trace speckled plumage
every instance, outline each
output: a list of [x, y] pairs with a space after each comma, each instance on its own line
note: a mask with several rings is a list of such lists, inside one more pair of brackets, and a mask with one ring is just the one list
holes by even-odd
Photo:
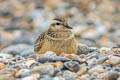
[[[48, 30], [44, 32], [37, 38], [34, 48], [34, 52], [40, 54], [42, 54], [46, 52], [47, 51], [52, 51], [56, 52], [57, 55], [61, 55], [59, 54], [63, 52], [66, 53], [70, 54], [73, 53], [77, 53], [77, 42], [75, 38], [73, 33], [68, 29], [72, 27], [69, 27], [66, 21], [62, 18], [54, 18], [56, 19], [52, 19], [55, 21], [57, 21], [52, 23], [51, 24]], [[59, 23], [61, 24], [58, 25], [58, 23]], [[60, 20], [57, 20], [58, 19]], [[56, 24], [57, 23], [57, 26]]]

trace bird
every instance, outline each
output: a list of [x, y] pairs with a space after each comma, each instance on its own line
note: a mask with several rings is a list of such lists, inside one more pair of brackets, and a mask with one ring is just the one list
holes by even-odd
[[74, 35], [71, 30], [73, 28], [69, 26], [66, 19], [61, 17], [54, 17], [56, 18], [52, 19], [49, 27], [48, 30], [45, 31], [40, 34], [41, 35], [37, 37], [34, 47], [34, 52], [38, 54], [43, 54], [48, 51], [52, 51], [56, 53], [58, 56], [62, 53], [71, 54], [77, 54], [77, 41]]

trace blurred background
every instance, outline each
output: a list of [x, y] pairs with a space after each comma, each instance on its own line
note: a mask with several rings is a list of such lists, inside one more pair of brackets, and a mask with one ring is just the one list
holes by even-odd
[[48, 28], [50, 24], [50, 20], [57, 16], [61, 16], [66, 18], [68, 21], [69, 25], [73, 27], [73, 30], [72, 30], [78, 40], [78, 42], [85, 44], [89, 46], [101, 47], [103, 46], [108, 47], [112, 47], [115, 45], [120, 45], [120, 0], [0, 0], [0, 50], [8, 46], [16, 44], [23, 44], [32, 45], [33, 47], [36, 37], [42, 32], [48, 29]]

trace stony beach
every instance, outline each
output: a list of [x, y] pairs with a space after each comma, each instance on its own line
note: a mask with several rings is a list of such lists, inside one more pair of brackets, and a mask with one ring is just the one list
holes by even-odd
[[[94, 1], [88, 0], [54, 0], [52, 1], [46, 0], [0, 0], [0, 80], [120, 80], [120, 5], [120, 0], [92, 0]], [[78, 41], [78, 50], [77, 54], [73, 54], [61, 53], [58, 57], [55, 52], [51, 51], [47, 51], [46, 53], [38, 55], [33, 51], [36, 38], [44, 31], [47, 30], [51, 19], [58, 15], [64, 17], [68, 19], [68, 23], [73, 27], [72, 31], [75, 35]]]
[[[88, 47], [88, 46], [83, 44], [79, 44], [78, 53], [78, 55], [74, 54], [69, 54], [61, 53], [61, 55], [57, 56], [56, 53], [55, 53], [51, 51], [47, 51], [46, 53], [39, 55], [34, 53], [32, 49], [34, 49], [33, 48], [25, 50], [23, 49], [27, 48], [27, 45], [19, 44], [17, 45], [13, 45], [17, 47], [10, 46], [2, 50], [0, 54], [0, 80], [119, 80], [120, 78], [120, 48], [116, 47], [108, 48], [102, 48]], [[25, 46], [25, 48], [16, 49], [20, 46]], [[19, 52], [20, 50], [20, 54]], [[84, 53], [86, 54], [83, 54]]]

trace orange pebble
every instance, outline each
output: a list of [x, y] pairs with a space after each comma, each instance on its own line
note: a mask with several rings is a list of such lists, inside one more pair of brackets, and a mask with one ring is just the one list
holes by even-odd
[[25, 63], [30, 60], [34, 60], [34, 58], [27, 58], [26, 61], [23, 62]]
[[0, 64], [0, 70], [5, 68], [5, 65], [1, 63]]
[[70, 54], [62, 53], [60, 55], [61, 57], [65, 57], [70, 59], [74, 59], [78, 60], [80, 58], [74, 54]]
[[112, 63], [108, 60], [107, 60], [102, 64], [110, 64]]
[[60, 67], [64, 64], [62, 62], [58, 61], [52, 64], [54, 65], [52, 66], [56, 67]]

